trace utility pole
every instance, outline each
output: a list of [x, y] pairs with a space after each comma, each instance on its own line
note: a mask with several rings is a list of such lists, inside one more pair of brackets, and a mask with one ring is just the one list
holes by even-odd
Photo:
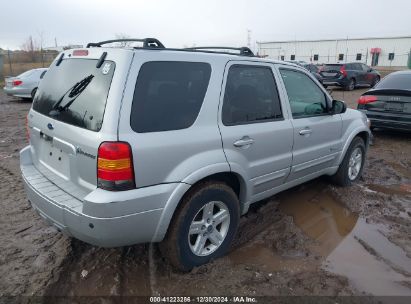
[[248, 48], [251, 48], [251, 30], [249, 29], [247, 29], [247, 44]]
[[368, 48], [367, 46], [366, 55], [366, 60], [365, 64], [368, 65]]
[[57, 44], [57, 38], [55, 37], [54, 39], [56, 49], [58, 45]]
[[10, 75], [12, 75], [13, 74], [11, 60], [10, 51], [8, 48], [8, 59], [9, 65]]

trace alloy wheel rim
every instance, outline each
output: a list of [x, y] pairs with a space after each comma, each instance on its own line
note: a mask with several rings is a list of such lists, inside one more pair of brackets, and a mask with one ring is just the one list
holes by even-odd
[[358, 176], [360, 172], [362, 164], [362, 151], [358, 146], [351, 154], [349, 161], [348, 172], [348, 176], [350, 180], [355, 180]]
[[208, 256], [218, 249], [224, 241], [228, 233], [230, 222], [230, 215], [227, 205], [220, 201], [211, 201], [204, 205], [193, 218], [189, 227], [188, 240], [189, 246], [193, 254], [200, 256]]

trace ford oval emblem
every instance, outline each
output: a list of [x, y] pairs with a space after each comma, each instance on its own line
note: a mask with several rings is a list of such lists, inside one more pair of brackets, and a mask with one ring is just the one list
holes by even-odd
[[49, 122], [47, 126], [49, 130], [53, 130], [54, 128], [52, 124], [50, 123]]

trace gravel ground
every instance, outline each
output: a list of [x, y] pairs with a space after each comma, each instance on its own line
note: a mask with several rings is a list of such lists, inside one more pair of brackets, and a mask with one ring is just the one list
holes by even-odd
[[[232, 250], [227, 256], [183, 274], [175, 270], [162, 258], [156, 245], [140, 245], [111, 249], [97, 248], [64, 236], [48, 225], [28, 205], [21, 181], [18, 164], [18, 151], [26, 145], [25, 117], [32, 103], [6, 96], [0, 91], [0, 217], [0, 295], [91, 295], [95, 296], [118, 295], [284, 295], [411, 295], [411, 134], [376, 130], [374, 144], [370, 149], [363, 177], [357, 185], [349, 188], [340, 188], [331, 185], [326, 178], [321, 178], [282, 193], [252, 206], [250, 212], [242, 218], [239, 233]], [[335, 98], [344, 100], [353, 108], [357, 99], [365, 89], [346, 92], [336, 89], [332, 93]]]

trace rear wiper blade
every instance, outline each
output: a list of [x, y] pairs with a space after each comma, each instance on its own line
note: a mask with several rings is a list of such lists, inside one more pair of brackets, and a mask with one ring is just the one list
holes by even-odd
[[[68, 109], [71, 105], [77, 98], [86, 88], [90, 83], [94, 77], [95, 76], [91, 74], [75, 84], [61, 96], [61, 98], [54, 104], [52, 109], [49, 113], [49, 115], [54, 116], [58, 115], [59, 113]], [[67, 94], [69, 98], [73, 98], [63, 106], [60, 105], [61, 103], [64, 99]]]

